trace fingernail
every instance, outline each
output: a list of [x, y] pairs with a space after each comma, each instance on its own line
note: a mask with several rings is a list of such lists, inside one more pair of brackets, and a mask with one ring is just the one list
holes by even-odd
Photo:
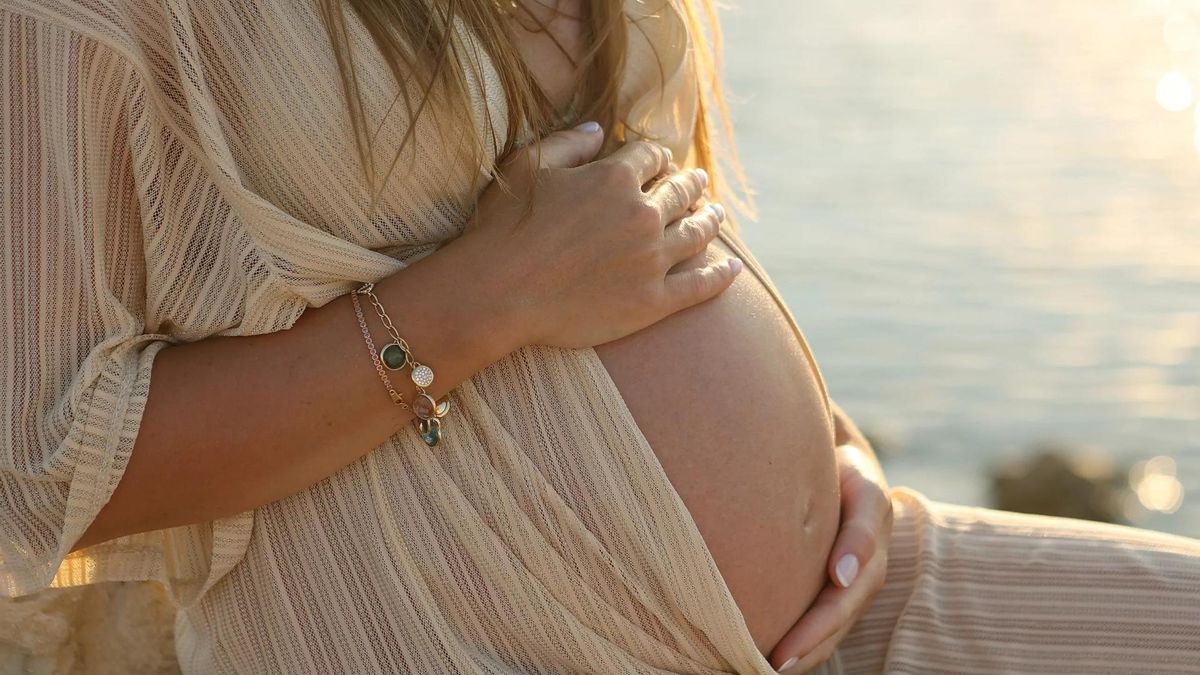
[[782, 673], [786, 671], [793, 666], [799, 661], [798, 656], [793, 656], [784, 663], [780, 668], [779, 672]]
[[715, 213], [718, 220], [723, 221], [725, 220], [726, 212], [724, 208], [721, 204], [713, 202], [715, 203], [710, 203], [711, 208]]
[[696, 168], [695, 171], [702, 181], [703, 185], [707, 186], [709, 182], [709, 178], [708, 174], [706, 170], [702, 168]]
[[740, 272], [743, 268], [743, 261], [739, 258], [734, 257], [730, 259], [729, 265], [733, 273], [736, 274]]
[[844, 587], [849, 587], [856, 577], [859, 571], [859, 562], [856, 556], [852, 554], [846, 554], [840, 559], [836, 565], [835, 570], [839, 583]]
[[601, 127], [599, 123], [595, 121], [588, 121], [575, 126], [574, 130], [586, 133], [594, 133], [600, 130]]
[[663, 149], [669, 164], [673, 163], [673, 153], [669, 147], [664, 146]]

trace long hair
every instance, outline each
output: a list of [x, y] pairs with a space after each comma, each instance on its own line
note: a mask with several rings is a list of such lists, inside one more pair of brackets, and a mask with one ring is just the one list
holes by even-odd
[[[498, 158], [510, 152], [524, 123], [537, 139], [563, 126], [546, 94], [536, 82], [504, 25], [509, 12], [545, 31], [542, 21], [517, 0], [346, 0], [368, 31], [400, 87], [394, 105], [402, 105], [411, 122], [395, 154], [379, 165], [365, 113], [341, 0], [316, 0], [334, 52], [358, 152], [370, 187], [372, 207], [411, 139], [419, 115], [430, 115], [446, 135], [460, 140], [462, 166], [479, 166], [488, 142]], [[699, 97], [691, 147], [692, 165], [703, 167], [710, 175], [711, 195], [752, 216], [749, 190], [736, 157], [731, 125], [718, 74], [721, 52], [721, 36], [713, 0], [681, 0], [693, 44]], [[558, 47], [574, 64], [577, 77], [575, 121], [596, 120], [609, 130], [603, 154], [625, 141], [626, 120], [621, 120], [618, 101], [630, 22], [623, 12], [624, 0], [585, 0], [580, 3], [586, 28], [587, 49], [577, 63], [560, 43]], [[501, 79], [508, 111], [506, 145], [496, 149], [494, 140], [460, 119], [463, 110], [471, 110], [469, 73], [483, 73], [479, 54], [459, 37], [459, 25], [473, 33]], [[729, 187], [726, 170], [739, 188], [736, 194]]]

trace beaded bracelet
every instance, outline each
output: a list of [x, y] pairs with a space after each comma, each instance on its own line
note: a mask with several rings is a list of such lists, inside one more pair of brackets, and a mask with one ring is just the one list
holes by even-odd
[[[421, 438], [430, 447], [436, 446], [441, 438], [441, 420], [450, 410], [449, 394], [437, 401], [424, 389], [433, 382], [434, 376], [432, 368], [416, 360], [409, 345], [399, 334], [378, 297], [373, 291], [374, 283], [366, 283], [351, 295], [357, 317], [374, 364], [393, 402], [413, 412], [417, 418], [414, 423]], [[360, 293], [367, 295], [393, 340], [377, 353], [357, 297]], [[406, 364], [412, 365], [410, 377], [419, 392], [410, 406], [393, 387], [385, 369], [396, 371], [403, 369]]]

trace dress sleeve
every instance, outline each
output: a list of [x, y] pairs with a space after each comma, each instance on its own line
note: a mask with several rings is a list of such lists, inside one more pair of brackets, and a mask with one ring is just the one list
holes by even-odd
[[110, 497], [128, 464], [148, 397], [155, 356], [175, 341], [170, 335], [146, 330], [144, 236], [128, 138], [132, 131], [125, 101], [137, 78], [126, 62], [99, 44], [64, 29], [0, 10], [0, 249], [0, 585], [3, 596], [18, 596], [53, 585], [73, 585], [101, 580], [162, 578], [169, 542], [202, 542], [212, 528], [183, 528], [129, 537], [69, 553]]

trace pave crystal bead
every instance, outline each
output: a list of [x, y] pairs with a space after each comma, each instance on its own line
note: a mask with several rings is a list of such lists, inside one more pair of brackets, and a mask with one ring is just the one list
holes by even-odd
[[433, 382], [434, 378], [433, 370], [427, 366], [422, 365], [413, 369], [411, 376], [412, 381], [420, 387], [427, 387]]
[[418, 425], [418, 429], [422, 439], [428, 446], [433, 447], [437, 445], [440, 440], [440, 420], [436, 418], [425, 420], [421, 420]]
[[444, 417], [449, 411], [451, 406], [450, 401], [447, 395], [437, 402], [435, 413], [437, 417]]
[[438, 405], [430, 395], [425, 393], [421, 393], [417, 395], [412, 404], [412, 409], [415, 414], [423, 420], [427, 420], [436, 416], [441, 417], [436, 412]]
[[380, 355], [383, 362], [386, 367], [391, 370], [399, 370], [403, 368], [407, 361], [407, 351], [399, 344], [394, 342], [385, 346]]

